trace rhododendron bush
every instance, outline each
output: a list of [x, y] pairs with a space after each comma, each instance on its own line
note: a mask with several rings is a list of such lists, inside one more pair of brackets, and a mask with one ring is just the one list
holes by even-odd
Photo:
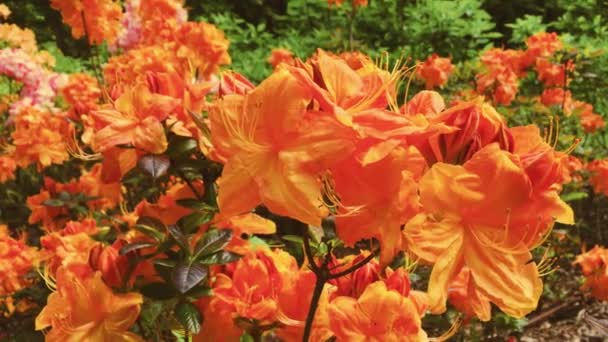
[[[577, 87], [588, 65], [605, 52], [598, 49], [581, 50], [550, 29], [531, 32], [517, 48], [490, 47], [477, 51], [477, 57], [458, 60], [440, 51], [421, 58], [368, 50], [357, 41], [354, 21], [368, 9], [374, 11], [372, 1], [327, 1], [323, 10], [346, 17], [348, 34], [344, 48], [316, 49], [306, 56], [282, 46], [265, 46], [268, 73], [255, 81], [231, 67], [231, 36], [207, 20], [193, 20], [182, 0], [49, 0], [49, 6], [60, 16], [73, 38], [88, 46], [92, 54], [72, 72], [56, 67], [55, 55], [38, 45], [32, 30], [10, 23], [11, 8], [0, 5], [0, 75], [3, 88], [0, 105], [0, 337], [15, 340], [80, 341], [300, 341], [445, 341], [455, 336], [473, 338], [477, 326], [495, 326], [498, 319], [522, 323], [557, 298], [575, 296], [608, 300], [608, 251], [601, 246], [607, 237], [593, 237], [593, 229], [602, 229], [601, 215], [592, 224], [582, 212], [594, 209], [608, 193], [608, 160], [606, 156], [605, 114]], [[580, 275], [570, 289], [560, 289], [559, 283], [572, 274]], [[514, 323], [499, 333], [504, 337], [518, 333]]]

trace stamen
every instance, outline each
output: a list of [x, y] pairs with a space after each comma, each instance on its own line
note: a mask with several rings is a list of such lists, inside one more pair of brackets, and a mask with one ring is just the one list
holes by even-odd
[[[416, 71], [420, 64], [421, 63], [418, 63], [406, 70], [406, 72], [410, 72], [410, 76], [409, 76], [404, 95], [404, 104], [407, 103], [409, 93], [409, 89], [412, 81], [414, 77]], [[404, 114], [409, 114], [411, 113], [407, 112], [407, 105], [406, 108], [406, 113]]]
[[44, 281], [45, 285], [53, 292], [57, 292], [57, 287], [55, 279], [51, 276], [48, 269], [49, 265], [45, 265], [45, 266], [36, 269], [36, 271]]
[[81, 148], [77, 138], [75, 130], [73, 129], [71, 139], [67, 139], [66, 144], [66, 149], [69, 154], [74, 157], [81, 160], [86, 161], [93, 161], [102, 159], [103, 157], [101, 153], [94, 153], [92, 154], [88, 153]]
[[429, 341], [434, 342], [441, 342], [446, 341], [448, 340], [458, 332], [464, 321], [463, 315], [460, 314], [452, 324], [450, 328], [445, 332], [441, 335], [437, 337], [429, 338]]

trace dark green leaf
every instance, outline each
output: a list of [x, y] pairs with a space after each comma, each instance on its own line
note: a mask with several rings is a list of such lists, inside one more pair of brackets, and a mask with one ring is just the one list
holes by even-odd
[[226, 264], [231, 263], [238, 260], [242, 256], [233, 252], [225, 251], [220, 251], [214, 254], [202, 257], [202, 258], [199, 262], [206, 265], [219, 264]]
[[173, 157], [177, 157], [188, 153], [198, 147], [197, 143], [194, 139], [188, 138], [175, 138], [170, 144], [167, 153]]
[[177, 321], [181, 323], [187, 331], [196, 335], [200, 330], [202, 319], [201, 314], [199, 310], [194, 304], [187, 302], [181, 302], [176, 305], [174, 312]]
[[61, 207], [65, 206], [65, 202], [59, 199], [49, 199], [44, 201], [43, 200], [43, 204], [46, 206], [53, 207]]
[[201, 225], [209, 222], [213, 219], [214, 213], [205, 211], [206, 212], [197, 211], [181, 218], [178, 223], [178, 224], [184, 231], [189, 232], [193, 232]]
[[154, 299], [160, 300], [164, 300], [172, 298], [177, 296], [177, 292], [172, 288], [168, 284], [160, 282], [156, 282], [144, 285], [141, 289], [141, 293], [145, 296]]
[[304, 243], [303, 242], [303, 237], [296, 235], [285, 235], [280, 238], [282, 239], [288, 241], [294, 242], [300, 244]]
[[173, 237], [181, 248], [186, 254], [190, 253], [188, 240], [187, 238], [182, 232], [178, 226], [174, 225], [171, 225], [167, 227], [167, 228], [172, 237]]
[[201, 211], [215, 211], [216, 209], [203, 202], [202, 200], [192, 198], [188, 198], [186, 199], [180, 199], [176, 200], [176, 203], [183, 207]]
[[165, 175], [170, 165], [170, 159], [163, 155], [154, 155], [150, 154], [142, 157], [138, 162], [138, 166], [147, 173], [154, 178], [157, 178]]
[[209, 287], [206, 284], [201, 286], [197, 286], [193, 288], [186, 293], [187, 296], [197, 298], [212, 296], [213, 294], [213, 289]]
[[130, 252], [135, 251], [139, 249], [151, 247], [155, 246], [157, 244], [151, 243], [147, 243], [141, 242], [143, 243], [134, 243], [123, 246], [120, 250], [120, 255], [124, 255], [129, 253]]
[[136, 224], [141, 225], [145, 225], [151, 227], [160, 232], [164, 232], [166, 227], [164, 223], [163, 223], [159, 220], [155, 218], [146, 216], [142, 216], [137, 220]]
[[179, 264], [173, 269], [172, 276], [172, 281], [174, 286], [180, 293], [184, 294], [204, 280], [208, 274], [208, 269], [202, 265], [192, 264]]
[[195, 261], [197, 258], [212, 254], [223, 249], [230, 241], [232, 237], [232, 231], [228, 229], [221, 229], [223, 230], [214, 229], [206, 232], [203, 236], [197, 243], [194, 252], [194, 257]]

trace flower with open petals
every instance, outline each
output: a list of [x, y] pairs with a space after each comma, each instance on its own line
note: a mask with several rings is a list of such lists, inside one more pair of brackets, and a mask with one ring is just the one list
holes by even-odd
[[122, 341], [129, 342], [144, 341], [141, 337], [127, 330], [135, 323], [140, 311], [140, 306], [143, 302], [143, 297], [138, 293], [115, 294], [103, 281], [100, 272], [86, 278], [81, 278], [66, 270], [59, 270], [56, 279], [56, 291], [49, 296], [47, 304], [36, 318], [36, 330], [52, 328], [46, 335], [46, 341], [56, 342], [71, 341]]
[[167, 147], [167, 141], [162, 122], [177, 105], [177, 100], [168, 96], [152, 94], [145, 85], [138, 85], [124, 92], [116, 101], [113, 108], [103, 108], [90, 113], [99, 128], [95, 133], [92, 143], [93, 147], [96, 151], [103, 152], [113, 147], [123, 145], [131, 145], [143, 151], [156, 154], [164, 152]]
[[520, 318], [535, 309], [542, 290], [542, 282], [536, 265], [529, 250], [540, 243], [556, 221], [569, 224], [573, 223], [573, 211], [557, 196], [557, 190], [549, 181], [550, 177], [543, 174], [534, 174], [535, 159], [525, 153], [527, 147], [517, 151], [528, 161], [522, 162], [519, 156], [499, 149], [498, 144], [493, 143], [480, 150], [462, 166], [437, 163], [422, 177], [419, 190], [424, 211], [407, 223], [404, 233], [408, 250], [423, 260], [434, 264], [428, 287], [430, 312], [439, 313], [445, 311], [449, 285], [465, 265], [469, 268], [476, 289], [507, 314]]

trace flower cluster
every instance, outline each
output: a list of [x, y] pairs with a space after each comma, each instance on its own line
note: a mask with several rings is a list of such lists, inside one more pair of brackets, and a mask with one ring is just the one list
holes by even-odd
[[[433, 55], [413, 68], [383, 60], [379, 63], [359, 51], [335, 53], [319, 49], [307, 59], [299, 59], [287, 49], [272, 49], [268, 60], [273, 72], [257, 85], [235, 71], [219, 70], [230, 62], [225, 34], [211, 23], [189, 21], [182, 0], [128, 0], [122, 3], [110, 0], [50, 0], [77, 37], [86, 36], [90, 44], [111, 46], [111, 55], [104, 65], [96, 65], [96, 78], [86, 73], [56, 74], [38, 55], [34, 38], [23, 32], [0, 51], [0, 74], [24, 84], [20, 93], [2, 97], [10, 108], [0, 135], [0, 192], [8, 194], [1, 204], [14, 207], [16, 219], [0, 226], [0, 304], [11, 314], [30, 304], [37, 313], [34, 329], [44, 332], [47, 341], [86, 340], [144, 341], [163, 332], [198, 341], [260, 340], [269, 336], [283, 340], [429, 341], [421, 320], [452, 310], [452, 327], [435, 340], [448, 340], [462, 322], [489, 321], [496, 309], [518, 319], [535, 310], [540, 300], [549, 257], [535, 258], [534, 250], [543, 244], [556, 224], [574, 225], [574, 210], [559, 196], [564, 188], [581, 187], [587, 178], [596, 191], [608, 195], [608, 160], [588, 162], [571, 155], [576, 143], [562, 151], [557, 117], [546, 127], [510, 119], [506, 106], [515, 100], [524, 75], [533, 68], [546, 89], [528, 102], [548, 114], [552, 105], [561, 109], [557, 115], [578, 120], [588, 134], [601, 130], [605, 124], [592, 105], [574, 99], [568, 82], [574, 63], [554, 63], [563, 46], [556, 34], [540, 33], [527, 39], [527, 50], [490, 49], [482, 53], [475, 88], [441, 95], [433, 88], [451, 89], [447, 79], [463, 76], [449, 58]], [[593, 295], [606, 300], [606, 251], [597, 247], [577, 258]], [[23, 288], [48, 286], [52, 293], [37, 301], [14, 302]], [[426, 90], [411, 94], [408, 76], [423, 81]], [[353, 13], [368, 1], [351, 1]], [[419, 264], [428, 272], [416, 272]]]
[[604, 301], [608, 300], [608, 250], [599, 246], [595, 246], [594, 248], [577, 256], [574, 263], [580, 266], [585, 277], [585, 282], [582, 287], [583, 290], [589, 290], [592, 296], [600, 300]]
[[23, 107], [34, 107], [43, 110], [55, 110], [54, 99], [57, 91], [65, 81], [64, 76], [49, 71], [39, 64], [24, 50], [12, 48], [0, 49], [0, 74], [5, 75], [22, 83], [23, 87], [20, 94], [20, 100], [14, 102], [10, 105], [9, 112], [13, 115], [17, 114]]

